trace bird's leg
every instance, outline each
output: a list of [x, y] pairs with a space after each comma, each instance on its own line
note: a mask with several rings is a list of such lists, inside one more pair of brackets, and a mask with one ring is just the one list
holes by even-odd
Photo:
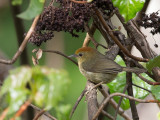
[[99, 83], [94, 86], [90, 89], [86, 91], [86, 95], [87, 94], [92, 90], [98, 87], [104, 83], [104, 81], [103, 81]]

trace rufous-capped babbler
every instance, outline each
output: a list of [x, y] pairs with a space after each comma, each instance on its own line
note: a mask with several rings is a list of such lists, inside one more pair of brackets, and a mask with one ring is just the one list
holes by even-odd
[[117, 75], [118, 73], [123, 71], [132, 72], [137, 73], [135, 72], [141, 73], [146, 71], [143, 69], [136, 68], [124, 67], [121, 66], [114, 61], [108, 58], [104, 55], [99, 52], [95, 49], [90, 47], [83, 47], [76, 50], [75, 54], [74, 54], [69, 57], [76, 57], [78, 61], [78, 64], [80, 72], [89, 80], [95, 83], [101, 83], [99, 82], [107, 83], [111, 82]]

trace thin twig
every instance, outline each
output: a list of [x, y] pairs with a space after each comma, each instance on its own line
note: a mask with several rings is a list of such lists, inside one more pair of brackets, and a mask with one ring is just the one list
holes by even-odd
[[109, 118], [109, 119], [114, 120], [114, 117], [108, 113], [106, 111], [102, 110], [102, 114]]
[[38, 120], [38, 118], [46, 112], [43, 108], [38, 114], [37, 112], [37, 115], [32, 119], [34, 120]]
[[139, 74], [136, 74], [140, 79], [151, 85], [160, 85], [160, 82], [153, 82], [145, 78]]
[[17, 51], [11, 60], [8, 60], [0, 59], [0, 63], [7, 64], [13, 64], [21, 54], [26, 46], [29, 39], [33, 32], [35, 28], [37, 23], [40, 16], [39, 14], [38, 16], [36, 16], [29, 30], [22, 43]]
[[[121, 97], [118, 104], [117, 108], [115, 112], [114, 120], [116, 120], [117, 116], [121, 103], [123, 99], [123, 97]], [[127, 89], [128, 85], [126, 85], [122, 93], [125, 93]]]
[[2, 113], [0, 117], [0, 120], [4, 120], [4, 119], [6, 116], [8, 112], [9, 108], [6, 108]]
[[70, 0], [71, 1], [75, 3], [81, 4], [85, 4], [89, 2], [85, 1], [82, 1]]
[[151, 91], [142, 87], [132, 83], [133, 86], [140, 88], [150, 93], [153, 93]]
[[108, 48], [103, 45], [99, 43], [94, 39], [93, 34], [94, 34], [93, 31], [91, 31], [86, 22], [84, 26], [85, 28], [85, 29], [90, 37], [90, 39], [93, 43], [96, 48], [99, 46], [103, 47], [103, 48], [107, 49]]
[[[121, 115], [125, 120], [131, 120], [128, 115], [124, 113], [125, 111], [121, 108], [118, 110], [119, 115]], [[102, 85], [102, 87], [101, 88], [99, 87], [99, 89], [102, 94], [106, 98], [109, 96], [108, 90], [105, 89], [105, 87]], [[113, 106], [114, 109], [116, 110], [117, 109], [117, 103], [113, 99], [110, 99], [109, 103], [110, 102], [110, 104]], [[102, 88], [102, 89], [101, 88]]]
[[[19, 47], [23, 41], [24, 37], [23, 36], [25, 32], [23, 21], [23, 19], [21, 19], [18, 17], [17, 16], [20, 12], [21, 14], [20, 6], [18, 5], [12, 5], [12, 1], [10, 0], [9, 3], [10, 1], [10, 6], [11, 10], [14, 23], [16, 33], [18, 44]], [[20, 57], [20, 64], [26, 64], [24, 65], [29, 64], [27, 53], [27, 49], [24, 49], [23, 52]]]
[[14, 116], [14, 117], [9, 120], [14, 120], [22, 114], [27, 108], [30, 104], [31, 102], [30, 98], [29, 100], [26, 101], [20, 108]]
[[137, 57], [129, 53], [129, 52], [120, 42], [115, 36], [113, 32], [106, 23], [104, 19], [98, 9], [94, 8], [96, 9], [94, 9], [97, 16], [103, 25], [105, 29], [108, 33], [110, 36], [114, 41], [126, 55], [135, 60], [143, 62], [147, 62], [150, 60], [148, 59]]
[[112, 97], [117, 96], [122, 96], [128, 99], [136, 101], [142, 103], [160, 103], [160, 101], [156, 100], [143, 100], [135, 98], [131, 96], [125, 95], [127, 94], [119, 93], [112, 93], [114, 94], [109, 95], [103, 102], [99, 108], [97, 112], [93, 118], [93, 120], [97, 120], [96, 119], [102, 111], [105, 106], [109, 101]]
[[[56, 118], [49, 114], [49, 113], [46, 112], [44, 113], [43, 114], [53, 120], [58, 120]], [[34, 108], [36, 110], [41, 111], [43, 109], [41, 109], [36, 106], [32, 104], [29, 105]]]
[[84, 89], [79, 97], [76, 102], [73, 108], [72, 109], [71, 113], [70, 114], [70, 119], [71, 119], [79, 103], [85, 94], [87, 90], [85, 89]]
[[71, 61], [76, 65], [78, 66], [77, 62], [72, 59], [66, 55], [58, 51], [50, 50], [43, 50], [43, 52], [55, 53], [63, 56]]
[[95, 33], [96, 29], [95, 24], [93, 22], [90, 28], [90, 34], [90, 36], [88, 32], [87, 34], [86, 32], [86, 36], [83, 43], [82, 47], [87, 47], [88, 46], [91, 39], [91, 37], [89, 37], [94, 35], [93, 34]]

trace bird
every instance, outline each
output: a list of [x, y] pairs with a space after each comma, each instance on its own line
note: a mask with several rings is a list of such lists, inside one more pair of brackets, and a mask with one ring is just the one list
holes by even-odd
[[87, 79], [88, 80], [94, 83], [101, 83], [101, 82], [105, 83], [109, 83], [113, 80], [114, 80], [118, 73], [124, 71], [138, 73], [142, 73], [146, 71], [145, 69], [135, 68], [127, 67], [123, 67], [116, 63], [115, 61], [108, 58], [95, 49], [90, 47], [83, 47], [78, 49], [74, 52], [76, 53], [72, 55], [69, 57], [73, 57], [77, 58], [78, 64], [79, 69], [82, 75], [84, 75]]

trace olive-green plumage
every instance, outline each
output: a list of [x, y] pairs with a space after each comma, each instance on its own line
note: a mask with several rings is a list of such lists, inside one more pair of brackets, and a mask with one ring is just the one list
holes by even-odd
[[82, 74], [89, 80], [95, 83], [98, 83], [103, 81], [104, 83], [108, 83], [112, 81], [115, 78], [119, 72], [125, 71], [132, 72], [144, 72], [144, 70], [132, 68], [122, 67], [118, 64], [112, 60], [109, 59], [104, 55], [97, 51], [97, 50], [90, 47], [83, 47], [76, 50], [76, 51], [74, 55], [77, 58], [78, 62], [79, 69]]

